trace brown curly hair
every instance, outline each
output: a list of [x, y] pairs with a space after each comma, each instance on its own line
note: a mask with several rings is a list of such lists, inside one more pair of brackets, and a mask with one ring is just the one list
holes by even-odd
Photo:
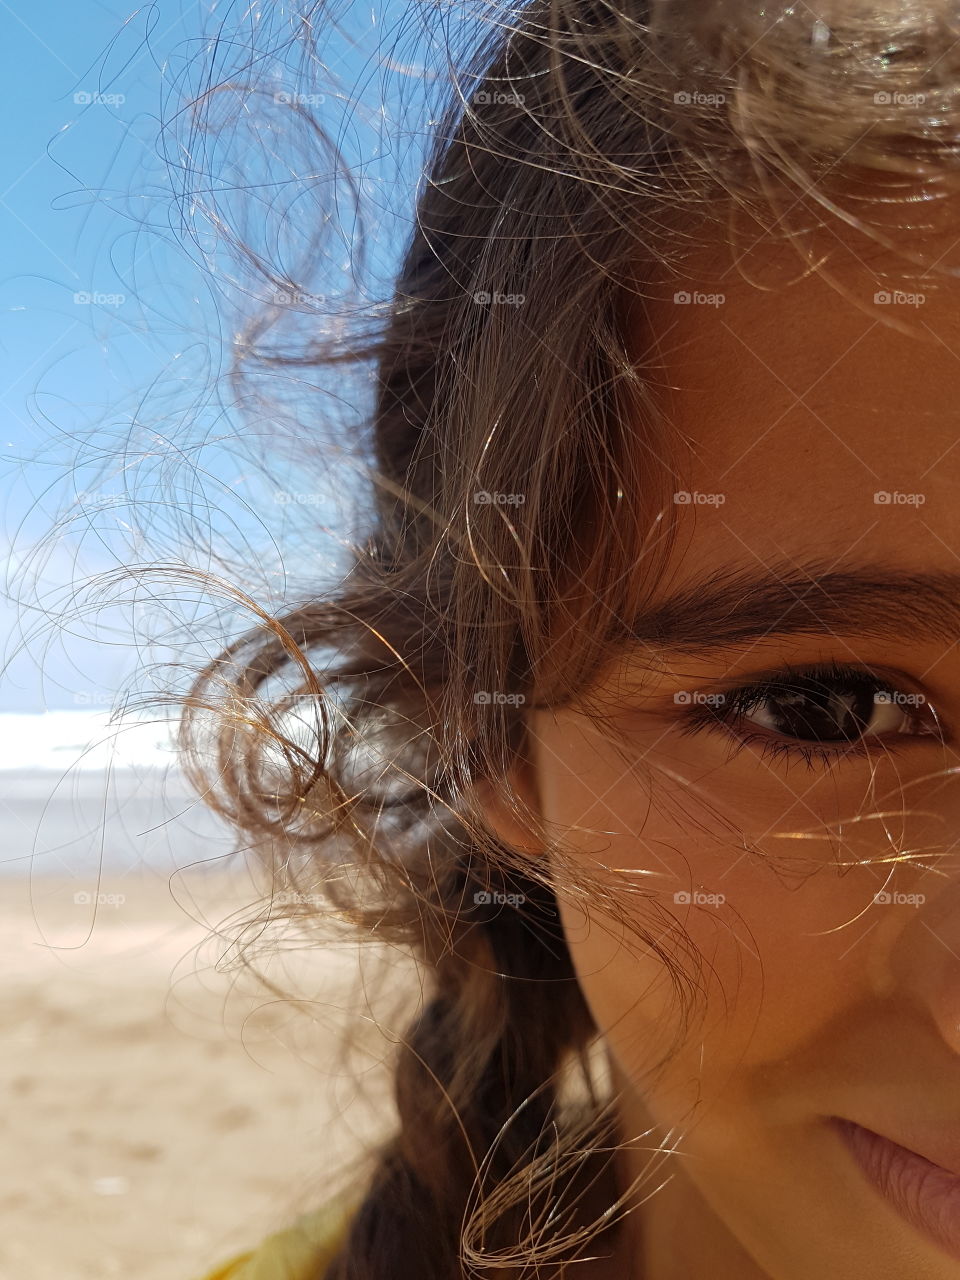
[[[374, 404], [364, 441], [371, 465], [371, 517], [342, 582], [275, 617], [268, 614], [202, 671], [182, 711], [181, 750], [198, 789], [288, 877], [304, 877], [361, 936], [407, 947], [429, 974], [428, 990], [395, 1060], [396, 1131], [383, 1146], [328, 1280], [450, 1280], [452, 1276], [533, 1275], [576, 1258], [630, 1201], [615, 1175], [616, 1102], [592, 1054], [600, 1035], [576, 979], [557, 910], [557, 880], [595, 896], [667, 967], [684, 1010], [697, 993], [697, 957], [678, 963], [683, 942], [648, 894], [618, 894], [586, 872], [515, 786], [529, 710], [585, 701], [596, 678], [631, 640], [671, 544], [676, 443], [655, 408], [656, 342], [637, 360], [643, 295], [675, 278], [690, 247], [794, 235], [815, 217], [840, 220], [869, 243], [886, 235], [842, 181], [864, 173], [893, 193], [956, 170], [960, 25], [946, 4], [756, 5], [739, 0], [536, 0], [483, 12], [482, 37], [451, 78], [392, 298], [295, 357], [262, 348], [248, 335], [237, 356], [244, 372], [291, 365], [373, 369]], [[550, 858], [532, 859], [497, 836], [485, 819], [481, 783], [548, 845]], [[325, 13], [314, 3], [298, 13], [301, 37], [316, 47]]]

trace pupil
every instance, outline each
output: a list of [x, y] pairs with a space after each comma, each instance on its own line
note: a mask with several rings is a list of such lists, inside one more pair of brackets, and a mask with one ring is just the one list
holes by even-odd
[[839, 689], [811, 680], [796, 682], [788, 687], [770, 691], [766, 696], [772, 717], [776, 722], [778, 732], [800, 739], [806, 738], [821, 741], [855, 741], [865, 732], [874, 714], [875, 690], [872, 685], [846, 686]]

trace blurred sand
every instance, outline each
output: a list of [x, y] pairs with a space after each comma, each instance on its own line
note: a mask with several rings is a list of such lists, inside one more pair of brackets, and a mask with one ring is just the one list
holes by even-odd
[[[197, 868], [175, 875], [142, 866], [97, 882], [91, 874], [0, 876], [0, 957], [3, 967], [0, 1078], [7, 1101], [0, 1158], [0, 1276], [26, 1280], [107, 1280], [195, 1280], [210, 1266], [277, 1228], [339, 1186], [337, 1167], [392, 1118], [383, 1064], [386, 1042], [370, 1030], [364, 1054], [345, 1075], [335, 1052], [345, 1020], [341, 1007], [359, 1008], [355, 992], [343, 982], [357, 971], [352, 948], [276, 947], [270, 930], [259, 941], [270, 976], [315, 1002], [302, 1009], [259, 988], [237, 967], [230, 929], [209, 941], [210, 931], [240, 912], [255, 916], [258, 894], [240, 862], [216, 871]], [[396, 985], [404, 992], [395, 1030], [415, 1005], [416, 974], [395, 960], [372, 984], [389, 1007]]]

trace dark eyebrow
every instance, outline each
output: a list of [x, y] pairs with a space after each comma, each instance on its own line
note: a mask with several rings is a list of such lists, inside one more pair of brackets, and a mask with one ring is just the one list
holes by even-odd
[[870, 564], [837, 571], [818, 563], [788, 563], [779, 571], [776, 565], [766, 567], [760, 576], [749, 566], [734, 566], [713, 572], [665, 600], [656, 601], [634, 620], [623, 640], [630, 649], [639, 645], [685, 653], [707, 653], [748, 641], [789, 635], [886, 637], [913, 640], [930, 639], [950, 643], [960, 638], [960, 572], [911, 572]]

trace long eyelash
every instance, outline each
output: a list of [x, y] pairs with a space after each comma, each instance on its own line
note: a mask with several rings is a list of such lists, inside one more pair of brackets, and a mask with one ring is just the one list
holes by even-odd
[[[715, 717], [711, 726], [723, 733], [733, 746], [726, 760], [734, 758], [745, 747], [756, 744], [760, 747], [760, 760], [767, 761], [782, 759], [801, 762], [811, 769], [832, 767], [838, 760], [853, 757], [867, 757], [871, 752], [862, 742], [850, 743], [833, 748], [812, 743], [793, 742], [787, 739], [779, 740], [758, 732], [739, 732]], [[886, 751], [893, 755], [905, 745], [891, 743], [885, 744]], [[695, 727], [683, 726], [681, 732], [700, 732], [709, 726], [700, 725]]]
[[[684, 735], [710, 731], [724, 733], [733, 747], [727, 759], [732, 759], [746, 746], [759, 745], [761, 760], [785, 759], [801, 761], [811, 769], [831, 767], [839, 760], [853, 756], [863, 758], [873, 753], [863, 739], [831, 746], [776, 738], [762, 731], [735, 729], [729, 721], [744, 714], [771, 692], [782, 691], [793, 680], [814, 680], [823, 684], [873, 684], [876, 691], [892, 691], [896, 688], [888, 680], [866, 668], [850, 667], [835, 661], [805, 666], [784, 663], [777, 671], [726, 691], [726, 705], [722, 715], [706, 704], [696, 704], [684, 713], [677, 727]], [[905, 744], [891, 741], [883, 743], [887, 753], [896, 754]]]

